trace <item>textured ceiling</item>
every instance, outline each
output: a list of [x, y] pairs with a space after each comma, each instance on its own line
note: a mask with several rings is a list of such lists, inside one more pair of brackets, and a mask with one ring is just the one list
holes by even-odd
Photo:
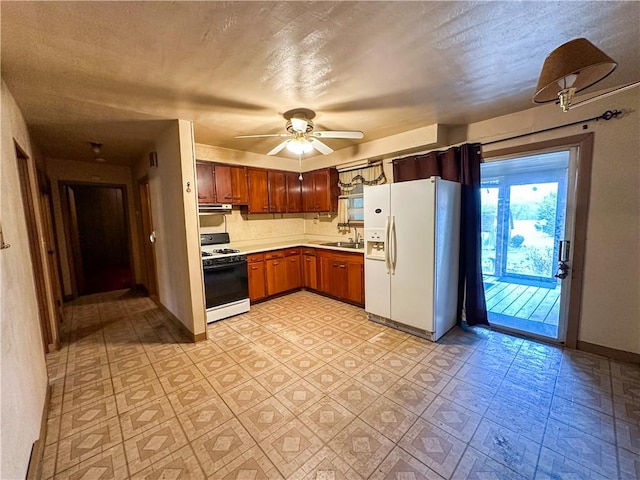
[[[364, 142], [432, 124], [465, 124], [533, 107], [531, 100], [543, 60], [552, 49], [573, 38], [586, 37], [620, 63], [618, 69], [591, 92], [640, 80], [640, 2], [68, 2], [1, 2], [1, 73], [23, 113], [37, 144], [46, 156], [71, 159], [92, 159], [89, 141], [103, 142], [103, 155], [111, 162], [124, 162], [142, 156], [150, 139], [167, 126], [165, 120], [179, 118], [194, 121], [195, 142], [264, 154], [280, 141], [276, 139], [233, 139], [235, 135], [284, 132], [283, 112], [298, 106], [316, 110], [316, 129], [357, 129], [365, 132]], [[353, 140], [325, 140], [334, 150], [353, 144]]]

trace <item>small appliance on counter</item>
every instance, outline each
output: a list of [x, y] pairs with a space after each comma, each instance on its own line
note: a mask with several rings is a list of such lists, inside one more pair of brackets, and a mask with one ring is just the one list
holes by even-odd
[[455, 325], [457, 312], [460, 198], [461, 189], [460, 184], [434, 177], [427, 179], [364, 187], [365, 292], [365, 310], [371, 320], [401, 329], [421, 336], [435, 342]]
[[229, 248], [230, 241], [228, 233], [200, 234], [205, 291], [207, 323], [213, 322], [249, 311], [250, 307], [248, 288], [247, 255], [237, 250]]

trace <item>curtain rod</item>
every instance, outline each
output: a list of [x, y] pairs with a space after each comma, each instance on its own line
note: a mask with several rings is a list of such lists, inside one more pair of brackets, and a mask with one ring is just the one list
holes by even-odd
[[[608, 121], [619, 116], [625, 112], [618, 110], [608, 110], [598, 116], [586, 119], [552, 127], [532, 132], [522, 134], [484, 143], [480, 144], [484, 146], [516, 139], [528, 136], [542, 133], [579, 124], [602, 120]], [[586, 126], [582, 128], [586, 128]]]
[[363, 169], [364, 168], [368, 168], [384, 163], [381, 161], [375, 161], [370, 163], [359, 165], [361, 166], [356, 166], [348, 168], [343, 169], [336, 167], [337, 168], [339, 173], [346, 172]]

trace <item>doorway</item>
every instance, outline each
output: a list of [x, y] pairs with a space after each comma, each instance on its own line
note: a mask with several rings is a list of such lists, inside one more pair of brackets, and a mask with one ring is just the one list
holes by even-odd
[[62, 186], [66, 202], [67, 221], [65, 223], [72, 254], [74, 281], [74, 296], [84, 295], [128, 288], [133, 287], [133, 281], [129, 231], [128, 224], [126, 189], [122, 186], [112, 186], [72, 183], [64, 182]]
[[571, 275], [564, 276], [559, 270], [559, 260], [563, 260], [566, 267], [571, 265], [571, 247], [574, 235], [576, 167], [578, 148], [567, 147], [548, 152], [495, 158], [481, 165], [481, 220], [482, 268], [489, 321], [493, 326], [518, 333], [561, 343], [565, 342]]

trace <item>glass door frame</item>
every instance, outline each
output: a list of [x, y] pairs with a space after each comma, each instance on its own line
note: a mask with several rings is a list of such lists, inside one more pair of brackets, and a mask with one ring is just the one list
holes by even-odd
[[[566, 225], [572, 229], [571, 235], [565, 230], [565, 239], [571, 239], [571, 250], [570, 258], [571, 264], [570, 275], [565, 281], [566, 294], [560, 309], [560, 315], [564, 316], [563, 328], [558, 333], [560, 343], [571, 348], [577, 348], [579, 343], [578, 334], [580, 322], [584, 277], [583, 277], [586, 248], [586, 239], [593, 156], [594, 133], [588, 133], [566, 137], [559, 138], [518, 146], [487, 151], [486, 146], [483, 150], [483, 157], [485, 161], [494, 161], [502, 159], [547, 153], [574, 147], [575, 153], [575, 158], [570, 160], [570, 167], [567, 197], [567, 212], [573, 212], [573, 218], [565, 218]], [[539, 337], [542, 341], [550, 342], [549, 337]]]
[[[557, 283], [552, 274], [556, 272], [553, 270], [550, 277], [546, 277], [507, 271], [507, 259], [509, 243], [508, 238], [504, 233], [511, 221], [511, 214], [510, 210], [511, 204], [511, 187], [525, 185], [533, 183], [558, 183], [557, 192], [566, 191], [566, 199], [556, 194], [556, 212], [561, 208], [567, 209], [569, 205], [567, 200], [572, 192], [570, 191], [572, 182], [568, 180], [572, 174], [571, 169], [572, 158], [575, 154], [570, 153], [569, 170], [565, 178], [564, 169], [549, 169], [538, 172], [530, 172], [521, 174], [501, 175], [489, 177], [488, 184], [484, 184], [484, 179], [481, 180], [481, 188], [498, 188], [498, 200], [496, 216], [497, 224], [494, 269], [493, 276], [514, 280], [514, 283], [528, 280], [545, 284]], [[555, 240], [553, 248], [552, 261], [558, 257], [559, 240]], [[523, 158], [529, 155], [518, 155], [514, 156], [497, 158], [493, 161], [506, 161], [516, 158]], [[565, 213], [564, 224], [564, 236], [568, 235], [566, 222], [568, 218]], [[553, 174], [562, 174], [563, 178], [556, 182], [558, 177]], [[565, 151], [570, 150], [562, 148], [554, 151]], [[509, 178], [505, 183], [501, 180], [505, 178]], [[556, 229], [558, 224], [558, 220], [556, 215]], [[491, 182], [495, 179], [495, 183]]]

